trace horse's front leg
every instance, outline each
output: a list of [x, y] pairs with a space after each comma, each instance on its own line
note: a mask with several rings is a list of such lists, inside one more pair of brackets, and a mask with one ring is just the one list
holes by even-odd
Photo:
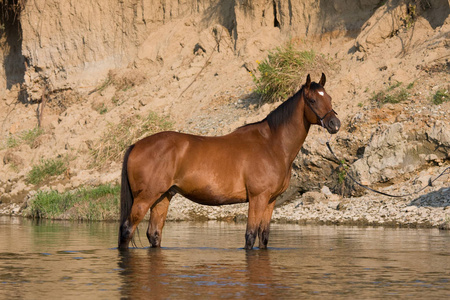
[[170, 202], [172, 197], [169, 193], [163, 194], [163, 198], [159, 201], [152, 207], [151, 212], [149, 224], [147, 232], [147, 237], [152, 247], [160, 247], [161, 245], [162, 232], [165, 222], [167, 215]]
[[268, 205], [269, 199], [268, 195], [263, 193], [256, 196], [249, 196], [249, 203], [248, 216], [247, 227], [245, 237], [246, 242], [245, 245], [245, 249], [248, 250], [252, 249], [254, 245], [258, 231], [262, 221], [264, 213]]
[[262, 249], [267, 249], [268, 240], [269, 240], [270, 227], [270, 223], [275, 204], [275, 200], [274, 198], [267, 206], [262, 217], [262, 218], [259, 229], [259, 248]]

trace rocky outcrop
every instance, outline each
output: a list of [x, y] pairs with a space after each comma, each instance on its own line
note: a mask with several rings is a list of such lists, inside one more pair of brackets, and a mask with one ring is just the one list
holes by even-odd
[[438, 164], [450, 158], [450, 149], [449, 145], [450, 129], [448, 121], [438, 121], [433, 124], [428, 125], [415, 123], [413, 127], [409, 124], [404, 124], [399, 122], [379, 128], [372, 136], [364, 152], [364, 156], [352, 164], [351, 170], [360, 180], [365, 185], [387, 182], [399, 177], [404, 174], [416, 171], [426, 165], [431, 163]]

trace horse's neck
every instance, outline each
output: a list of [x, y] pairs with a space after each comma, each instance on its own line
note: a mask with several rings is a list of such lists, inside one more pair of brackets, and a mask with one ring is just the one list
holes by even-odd
[[309, 131], [311, 125], [306, 119], [304, 115], [304, 101], [300, 100], [296, 108], [295, 112], [292, 116], [290, 121], [280, 126], [274, 134], [279, 142], [279, 146], [281, 147], [283, 152], [286, 159], [286, 163], [290, 166], [300, 150], [304, 142]]

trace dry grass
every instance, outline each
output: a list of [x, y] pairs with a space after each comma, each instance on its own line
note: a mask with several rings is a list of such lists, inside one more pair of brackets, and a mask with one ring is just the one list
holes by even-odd
[[261, 97], [262, 103], [275, 102], [281, 100], [283, 101], [297, 92], [306, 79], [307, 73], [316, 74], [327, 73], [331, 68], [330, 61], [320, 54], [315, 53], [313, 50], [307, 51], [298, 51], [292, 42], [283, 47], [277, 48], [274, 52], [270, 52], [267, 59], [260, 63], [258, 61], [258, 74], [253, 76], [255, 82], [257, 87], [256, 91]]
[[134, 116], [123, 119], [119, 124], [110, 124], [100, 140], [96, 144], [92, 150], [92, 167], [98, 167], [109, 161], [115, 161], [117, 162], [121, 160], [124, 152], [128, 147], [137, 141], [147, 136], [158, 132], [172, 129], [173, 124], [164, 117], [160, 117], [156, 113], [152, 112], [146, 117]]
[[97, 87], [96, 91], [100, 92], [107, 88], [107, 87], [111, 85], [115, 86], [117, 90], [121, 90], [124, 91], [129, 89], [132, 87], [137, 86], [143, 83], [146, 79], [145, 75], [141, 72], [137, 70], [133, 69], [129, 69], [125, 70], [111, 70], [109, 71], [105, 80], [99, 87]]

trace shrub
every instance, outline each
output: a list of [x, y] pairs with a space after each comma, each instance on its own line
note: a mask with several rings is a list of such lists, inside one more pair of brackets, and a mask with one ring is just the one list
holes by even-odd
[[443, 89], [439, 89], [432, 98], [432, 102], [436, 105], [442, 104], [442, 103], [450, 101], [450, 95], [448, 91]]
[[293, 43], [288, 43], [286, 46], [278, 48], [273, 52], [270, 52], [266, 60], [258, 64], [259, 77], [253, 74], [253, 78], [256, 85], [256, 91], [261, 97], [262, 102], [266, 103], [271, 102], [275, 102], [281, 100], [285, 100], [298, 90], [306, 78], [306, 75], [311, 72], [316, 72], [321, 69], [320, 73], [329, 67], [329, 62], [321, 55], [316, 54], [313, 50], [307, 51], [300, 51], [295, 49]]

